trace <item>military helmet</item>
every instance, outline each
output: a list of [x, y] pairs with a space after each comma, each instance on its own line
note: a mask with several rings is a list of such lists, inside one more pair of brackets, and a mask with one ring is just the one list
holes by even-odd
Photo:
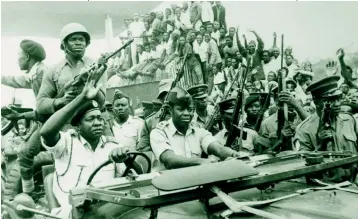
[[62, 28], [60, 35], [61, 41], [61, 47], [60, 45], [61, 50], [64, 50], [63, 43], [67, 37], [68, 37], [72, 34], [77, 33], [82, 33], [85, 35], [86, 41], [86, 45], [87, 47], [90, 43], [90, 36], [86, 28], [82, 25], [78, 23], [70, 23], [66, 25]]

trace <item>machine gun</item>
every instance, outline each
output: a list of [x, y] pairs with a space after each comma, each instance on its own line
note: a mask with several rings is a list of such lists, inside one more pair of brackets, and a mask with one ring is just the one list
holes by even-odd
[[[215, 107], [214, 112], [209, 118], [206, 123], [205, 125], [205, 129], [207, 130], [211, 130], [213, 127], [215, 123], [215, 119], [218, 114], [219, 114], [220, 110], [220, 108], [218, 104]], [[239, 75], [241, 74], [236, 74], [236, 75], [230, 86], [230, 87], [224, 94], [222, 100], [226, 100], [230, 93], [230, 92], [233, 87], [233, 86], [239, 78]]]
[[168, 112], [168, 108], [167, 101], [168, 95], [171, 89], [172, 90], [180, 80], [182, 77], [184, 72], [184, 68], [186, 61], [188, 53], [187, 51], [184, 55], [183, 62], [183, 63], [177, 73], [175, 79], [171, 85], [170, 89], [165, 98], [164, 103], [162, 107], [161, 112], [159, 116], [160, 120], [159, 120], [160, 122], [164, 120]]
[[[18, 106], [14, 105], [9, 105], [11, 106], [6, 106], [2, 108], [1, 109], [1, 115], [2, 117], [6, 117], [10, 115], [15, 113], [19, 114], [31, 112], [34, 112], [34, 110], [30, 108], [22, 108]], [[12, 128], [15, 128], [18, 132], [18, 126], [17, 122], [19, 118], [12, 118], [14, 119], [9, 119], [9, 122], [8, 122], [2, 127], [1, 131], [1, 135], [3, 136], [7, 134]]]
[[229, 131], [229, 136], [228, 134], [227, 140], [225, 145], [229, 147], [231, 147], [237, 136], [240, 136], [240, 140], [239, 145], [240, 145], [240, 149], [241, 151], [242, 143], [243, 131], [243, 127], [241, 127], [241, 129], [239, 133], [233, 128], [238, 122], [240, 110], [241, 110], [241, 116], [243, 113], [243, 100], [244, 96], [243, 91], [247, 75], [248, 75], [249, 68], [247, 67], [245, 71], [240, 84], [240, 88], [236, 99], [236, 103], [233, 114], [232, 121], [232, 125]]
[[[99, 63], [95, 63], [91, 65], [91, 66], [84, 70], [71, 81], [65, 84], [64, 88], [66, 88], [64, 90], [72, 89], [76, 89], [78, 91], [82, 91], [83, 88], [87, 80], [90, 75], [90, 71], [94, 70], [98, 64]], [[105, 63], [111, 58], [131, 44], [134, 40], [135, 39], [132, 39], [127, 42], [121, 47], [114, 52], [103, 58], [103, 60]], [[96, 80], [96, 84], [100, 78], [99, 76]]]

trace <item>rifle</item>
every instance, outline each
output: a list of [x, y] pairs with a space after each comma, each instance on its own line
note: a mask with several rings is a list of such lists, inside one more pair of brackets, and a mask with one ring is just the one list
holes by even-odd
[[[1, 108], [1, 116], [4, 117], [5, 117], [14, 113], [12, 112], [15, 111], [20, 114], [24, 113], [31, 112], [34, 110], [30, 108], [22, 108], [14, 104], [12, 105]], [[18, 126], [17, 121], [20, 120], [16, 118], [12, 119], [9, 119], [10, 121], [2, 127], [1, 131], [1, 135], [3, 136], [7, 134], [12, 128], [15, 128], [18, 132]]]
[[[63, 90], [67, 90], [71, 88], [71, 87], [75, 88], [74, 87], [78, 88], [78, 90], [81, 90], [82, 86], [84, 86], [91, 71], [95, 69], [97, 65], [97, 63], [93, 63], [93, 64], [88, 67], [88, 68], [84, 70], [71, 81], [65, 84], [64, 88], [66, 88]], [[105, 62], [106, 62], [111, 58], [131, 44], [134, 40], [135, 39], [132, 39], [127, 42], [121, 47], [114, 52], [110, 54], [104, 58]], [[96, 81], [96, 84], [100, 78], [99, 76]]]
[[[287, 103], [279, 103], [279, 107], [277, 112], [278, 120], [278, 125], [277, 132], [276, 132], [279, 139], [275, 144], [275, 145], [270, 148], [270, 151], [274, 151], [279, 147], [280, 147], [279, 151], [280, 151], [283, 143], [284, 143], [282, 135], [282, 130], [284, 126], [288, 125], [288, 108]], [[286, 75], [283, 75], [283, 70], [282, 72], [283, 64], [283, 55], [281, 55], [281, 68], [278, 75], [278, 82], [279, 80], [278, 87], [278, 94], [283, 91], [286, 91], [286, 83], [285, 79]], [[281, 42], [281, 54], [283, 54], [284, 42], [284, 35], [282, 35]]]
[[[331, 104], [327, 102], [325, 102], [322, 110], [322, 114], [320, 122], [320, 126], [322, 128], [318, 130], [324, 129], [327, 130], [328, 130], [332, 128], [330, 118], [331, 120]], [[317, 149], [317, 151], [321, 150], [326, 151], [327, 149], [332, 150], [334, 150], [334, 141], [333, 139], [331, 140], [327, 140], [321, 143]]]
[[[210, 116], [205, 125], [205, 129], [207, 130], [211, 130], [213, 127], [215, 123], [215, 119], [218, 114], [219, 114], [220, 110], [220, 108], [218, 104], [215, 105], [214, 113]], [[235, 77], [231, 84], [229, 89], [224, 93], [222, 100], [224, 100], [228, 97], [233, 86], [239, 78], [239, 74], [240, 76], [239, 72]]]
[[186, 61], [188, 53], [187, 51], [184, 55], [183, 62], [183, 63], [177, 73], [175, 79], [171, 85], [169, 92], [166, 94], [163, 106], [162, 107], [161, 112], [159, 116], [160, 119], [159, 120], [160, 122], [164, 120], [168, 112], [168, 107], [166, 103], [167, 103], [167, 101], [170, 90], [172, 90], [180, 80], [183, 75], [184, 71], [183, 71]]
[[[236, 102], [233, 114], [232, 121], [232, 125], [229, 131], [229, 136], [228, 134], [227, 140], [225, 145], [229, 147], [232, 145], [238, 135], [238, 134], [233, 127], [238, 123], [239, 116], [240, 110], [241, 108], [241, 116], [243, 113], [243, 97], [244, 99], [243, 91], [247, 75], [248, 75], [249, 68], [247, 67], [245, 70], [245, 71], [240, 84], [240, 88], [238, 94], [236, 98]], [[241, 127], [240, 134], [240, 151], [242, 146], [242, 144], [241, 143], [243, 135], [243, 127]]]

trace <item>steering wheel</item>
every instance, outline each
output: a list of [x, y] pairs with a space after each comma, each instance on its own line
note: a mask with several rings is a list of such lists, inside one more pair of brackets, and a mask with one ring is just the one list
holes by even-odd
[[2, 126], [1, 130], [1, 134], [2, 136], [6, 135], [9, 131], [11, 131], [14, 126], [14, 124], [10, 119], [6, 124]]
[[[127, 176], [131, 168], [133, 168], [134, 162], [137, 156], [141, 156], [145, 158], [145, 159], [148, 164], [148, 169], [146, 172], [146, 173], [150, 173], [151, 171], [151, 163], [150, 159], [146, 154], [139, 152], [130, 152], [126, 154], [129, 156], [124, 162], [126, 166], [126, 168], [121, 177], [123, 177]], [[87, 185], [89, 185], [92, 181], [95, 175], [104, 167], [112, 163], [114, 161], [108, 160], [107, 161], [103, 163], [93, 171], [93, 172], [90, 176], [87, 182]]]

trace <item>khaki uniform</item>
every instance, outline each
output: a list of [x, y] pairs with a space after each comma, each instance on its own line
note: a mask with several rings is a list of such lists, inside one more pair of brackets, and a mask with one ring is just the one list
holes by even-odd
[[138, 142], [139, 142], [140, 135], [144, 122], [143, 120], [139, 118], [134, 116], [134, 117], [130, 115], [125, 123], [121, 125], [114, 121], [114, 124], [112, 128], [113, 133], [116, 140], [124, 147], [126, 147], [134, 151]]
[[[169, 120], [158, 123], [157, 128], [153, 129], [150, 135], [150, 140], [153, 152], [157, 159], [160, 160], [160, 156], [167, 150], [171, 150], [177, 155], [189, 158], [193, 157], [200, 158], [203, 152], [207, 154], [208, 147], [211, 143], [216, 141], [212, 134], [206, 130], [201, 128], [198, 128], [192, 125], [190, 125], [185, 135], [179, 132], [174, 125], [173, 120], [171, 119]], [[166, 169], [164, 165], [161, 162], [158, 167], [158, 171]]]
[[[332, 125], [334, 132], [334, 137], [336, 144], [335, 148], [329, 148], [326, 150], [341, 151], [350, 151], [357, 154], [357, 139], [358, 131], [357, 124], [355, 120], [351, 114], [345, 113], [341, 113], [332, 121]], [[313, 151], [319, 147], [318, 143], [317, 134], [320, 120], [319, 116], [315, 113], [306, 119], [297, 127], [295, 136], [294, 137], [294, 144], [297, 150], [302, 151]]]
[[199, 127], [201, 128], [205, 128], [205, 126], [206, 122], [214, 112], [214, 107], [212, 105], [208, 105], [207, 108], [207, 116], [205, 121], [200, 118], [196, 112], [195, 112], [193, 117], [192, 122], [193, 123]]
[[[278, 139], [277, 133], [278, 125], [278, 119], [277, 112], [271, 115], [261, 123], [261, 126], [259, 132], [260, 137], [266, 138], [270, 140], [272, 146], [275, 144]], [[298, 115], [296, 114], [294, 121], [290, 122], [289, 121], [292, 130], [296, 130], [297, 126], [302, 122]]]

